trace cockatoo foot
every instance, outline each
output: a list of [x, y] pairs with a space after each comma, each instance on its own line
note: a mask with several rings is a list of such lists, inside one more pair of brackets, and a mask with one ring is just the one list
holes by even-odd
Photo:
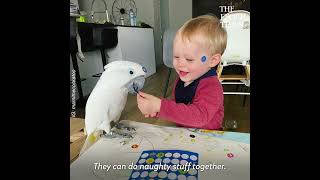
[[99, 136], [101, 137], [109, 139], [116, 138], [118, 137], [118, 135], [111, 131], [110, 133], [106, 133], [105, 131], [102, 132], [104, 133]]
[[115, 124], [115, 126], [117, 129], [129, 131], [129, 132], [136, 131], [136, 129], [132, 127], [128, 127], [123, 124], [119, 122]]
[[111, 131], [110, 133], [106, 133], [104, 130], [103, 133], [101, 136], [102, 137], [110, 139], [115, 138], [133, 138], [132, 134], [128, 133], [121, 132], [117, 131]]

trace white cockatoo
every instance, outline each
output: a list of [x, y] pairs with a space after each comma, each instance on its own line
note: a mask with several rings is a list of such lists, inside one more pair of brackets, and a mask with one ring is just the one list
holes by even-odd
[[147, 72], [146, 68], [136, 63], [129, 61], [113, 61], [104, 67], [105, 70], [102, 74], [96, 85], [90, 95], [87, 101], [85, 109], [85, 128], [87, 135], [87, 137], [83, 147], [80, 153], [81, 154], [96, 141], [97, 137], [101, 135], [101, 130], [105, 132], [107, 136], [112, 134], [111, 130], [112, 128], [111, 122], [117, 123], [126, 104], [127, 98], [128, 93], [135, 94], [140, 90], [141, 90], [144, 84], [146, 72]]

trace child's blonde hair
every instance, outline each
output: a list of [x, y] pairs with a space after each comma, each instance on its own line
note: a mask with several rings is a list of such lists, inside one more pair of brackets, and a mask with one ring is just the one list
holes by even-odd
[[227, 41], [227, 33], [223, 27], [222, 26], [219, 19], [215, 16], [209, 15], [203, 15], [189, 20], [178, 30], [177, 35], [180, 34], [183, 41], [187, 40], [191, 42], [194, 41], [198, 41], [200, 40], [196, 39], [200, 37], [201, 43], [206, 47], [208, 47], [211, 53], [216, 54], [218, 53], [222, 55], [226, 47]]

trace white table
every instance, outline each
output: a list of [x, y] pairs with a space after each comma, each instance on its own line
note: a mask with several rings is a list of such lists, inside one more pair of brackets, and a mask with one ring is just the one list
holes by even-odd
[[[131, 127], [135, 127], [136, 131], [134, 137], [122, 146], [122, 142], [127, 139], [119, 138], [109, 139], [101, 138], [75, 161], [70, 165], [70, 178], [76, 180], [87, 179], [128, 179], [133, 169], [128, 168], [131, 163], [136, 164], [143, 150], [171, 150], [175, 149], [195, 152], [199, 154], [199, 165], [223, 165], [227, 169], [220, 170], [209, 169], [202, 171], [199, 170], [198, 179], [233, 180], [233, 179], [242, 180], [246, 180], [250, 179], [250, 144], [245, 142], [250, 138], [250, 134], [240, 133], [236, 133], [232, 135], [240, 134], [238, 139], [245, 141], [243, 142], [228, 140], [228, 137], [235, 137], [233, 136], [228, 136], [228, 132], [218, 131], [210, 131], [195, 129], [180, 128], [159, 126], [131, 121], [121, 121], [125, 124]], [[100, 163], [100, 165], [111, 165], [109, 170], [95, 169], [95, 163]], [[112, 165], [123, 165], [124, 170], [116, 170], [117, 166]], [[132, 145], [138, 145], [138, 148], [132, 148]], [[191, 133], [195, 138], [190, 137]]]

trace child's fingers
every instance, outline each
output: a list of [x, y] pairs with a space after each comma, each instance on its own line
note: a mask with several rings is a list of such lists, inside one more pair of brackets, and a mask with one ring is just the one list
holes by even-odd
[[140, 105], [146, 104], [146, 99], [142, 98], [144, 97], [141, 97], [137, 98], [137, 104]]
[[139, 97], [144, 97], [144, 94], [146, 94], [141, 91], [140, 91], [137, 93], [141, 96]]
[[139, 105], [138, 103], [138, 108], [140, 111], [141, 112], [142, 112], [141, 109], [140, 103]]
[[141, 91], [138, 92], [140, 96], [144, 98], [148, 98], [152, 96], [152, 95], [145, 93]]
[[137, 92], [137, 96], [141, 96], [142, 97], [139, 92]]
[[156, 117], [157, 113], [153, 113], [149, 116], [153, 118], [154, 117]]
[[141, 96], [139, 95], [138, 95], [137, 96], [137, 102], [140, 103], [145, 99]]

